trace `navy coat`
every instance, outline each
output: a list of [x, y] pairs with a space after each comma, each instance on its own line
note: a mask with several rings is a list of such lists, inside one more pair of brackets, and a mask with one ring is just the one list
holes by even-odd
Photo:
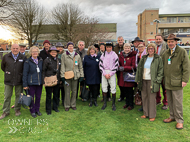
[[[23, 87], [28, 87], [30, 85], [42, 85], [42, 73], [43, 63], [43, 59], [40, 57], [38, 57], [38, 65], [36, 65], [36, 62], [35, 64], [33, 60], [31, 57], [27, 59], [24, 64], [23, 75], [23, 79], [22, 77], [23, 83]], [[38, 74], [37, 70], [37, 66], [39, 67], [40, 71]]]
[[83, 64], [84, 74], [85, 80], [87, 85], [91, 85], [100, 84], [101, 82], [101, 74], [99, 68], [99, 63], [100, 55], [97, 55], [94, 59], [91, 55], [87, 55], [84, 57]]

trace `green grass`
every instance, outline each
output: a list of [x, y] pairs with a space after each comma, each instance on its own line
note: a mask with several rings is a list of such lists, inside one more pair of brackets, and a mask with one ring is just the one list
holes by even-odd
[[[149, 119], [141, 119], [140, 117], [144, 113], [136, 111], [141, 107], [136, 105], [133, 110], [129, 111], [121, 107], [126, 103], [122, 102], [116, 102], [117, 109], [115, 112], [111, 110], [111, 102], [109, 102], [107, 107], [103, 112], [101, 109], [102, 105], [101, 98], [98, 99], [98, 107], [88, 107], [88, 102], [82, 102], [79, 98], [77, 101], [77, 111], [69, 110], [69, 112], [65, 112], [63, 106], [59, 107], [60, 112], [56, 114], [53, 110], [51, 115], [47, 115], [45, 112], [45, 89], [43, 88], [40, 111], [42, 112], [42, 116], [39, 116], [35, 118], [31, 117], [29, 110], [22, 108], [21, 112], [22, 114], [17, 118], [13, 109], [11, 109], [10, 115], [0, 121], [0, 141], [43, 141], [47, 142], [58, 141], [118, 141], [122, 142], [127, 141], [158, 141], [185, 142], [190, 141], [190, 115], [189, 111], [190, 97], [190, 84], [188, 83], [184, 90], [183, 112], [184, 112], [184, 130], [176, 130], [175, 128], [176, 122], [168, 123], [170, 124], [163, 123], [163, 119], [168, 118], [169, 116], [169, 110], [162, 110], [161, 105], [157, 107], [157, 116], [155, 122], [150, 122]], [[3, 108], [4, 88], [3, 77], [3, 73], [4, 72], [0, 71], [0, 107]], [[12, 128], [14, 127], [19, 130], [14, 133], [9, 133]], [[12, 97], [11, 105], [15, 104], [14, 103], [14, 94]], [[117, 99], [119, 96], [119, 89], [117, 86]], [[0, 113], [1, 115], [3, 112], [1, 108]]]

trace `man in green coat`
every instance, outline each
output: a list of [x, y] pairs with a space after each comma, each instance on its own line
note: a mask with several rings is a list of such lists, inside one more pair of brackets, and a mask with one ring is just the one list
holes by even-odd
[[162, 120], [166, 123], [172, 122], [173, 121], [177, 121], [176, 129], [183, 129], [183, 121], [184, 123], [183, 116], [183, 108], [182, 104], [183, 100], [183, 87], [185, 87], [186, 86], [189, 79], [190, 69], [189, 59], [187, 53], [185, 49], [181, 48], [177, 45], [177, 41], [179, 40], [174, 34], [170, 34], [167, 39], [164, 40], [167, 41], [167, 42], [169, 49], [164, 53], [162, 57], [164, 66], [164, 79], [166, 91], [170, 113], [170, 117], [166, 119]]

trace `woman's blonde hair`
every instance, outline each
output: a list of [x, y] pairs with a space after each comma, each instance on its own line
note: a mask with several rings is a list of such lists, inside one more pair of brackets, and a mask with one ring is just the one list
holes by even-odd
[[90, 55], [90, 51], [92, 48], [95, 52], [96, 55], [97, 53], [97, 51], [94, 45], [92, 45], [88, 47], [87, 55]]
[[154, 53], [158, 52], [157, 51], [156, 44], [152, 43], [148, 44], [148, 45], [146, 49], [147, 54], [148, 53], [148, 49], [149, 47], [153, 47], [154, 49]]
[[29, 55], [31, 56], [33, 50], [36, 49], [37, 49], [39, 55], [40, 52], [38, 47], [36, 46], [32, 46], [29, 51]]
[[131, 45], [129, 43], [125, 43], [123, 47], [124, 50], [124, 47], [130, 47], [131, 49]]

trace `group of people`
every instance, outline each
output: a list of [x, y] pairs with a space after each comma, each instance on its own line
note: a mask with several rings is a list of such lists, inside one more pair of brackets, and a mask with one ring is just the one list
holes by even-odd
[[[189, 59], [186, 51], [177, 45], [178, 38], [176, 38], [174, 34], [170, 34], [167, 39], [158, 34], [155, 37], [156, 44], [151, 43], [146, 47], [144, 42], [137, 36], [132, 42], [133, 46], [132, 48], [130, 44], [126, 43], [125, 44], [122, 36], [118, 36], [118, 43], [114, 48], [111, 42], [102, 43], [94, 45], [88, 47], [88, 51], [85, 50], [85, 45], [84, 41], [78, 41], [78, 47], [75, 51], [73, 42], [67, 42], [67, 51], [64, 52], [64, 46], [60, 43], [50, 47], [50, 43], [47, 39], [43, 43], [44, 49], [40, 52], [37, 46], [30, 47], [29, 57], [20, 52], [21, 49], [18, 44], [13, 44], [11, 48], [11, 52], [3, 56], [1, 68], [4, 72], [5, 96], [4, 98], [3, 113], [0, 118], [1, 119], [10, 114], [10, 106], [13, 87], [15, 88], [15, 115], [19, 117], [21, 107], [18, 103], [20, 93], [23, 92], [23, 89], [28, 90], [30, 95], [34, 98], [30, 106], [30, 110], [32, 117], [41, 116], [40, 107], [40, 101], [42, 92], [42, 88], [44, 85], [46, 92], [46, 111], [47, 115], [51, 115], [51, 111], [59, 112], [59, 106], [60, 100], [66, 111], [70, 109], [76, 110], [76, 100], [78, 96], [79, 85], [80, 86], [80, 90], [87, 85], [91, 93], [89, 101], [89, 107], [98, 106], [97, 98], [100, 94], [100, 86], [102, 87], [103, 103], [102, 110], [106, 109], [107, 105], [107, 100], [111, 99], [110, 91], [112, 95], [112, 110], [116, 111], [116, 88], [117, 82], [120, 90], [120, 98], [117, 100], [120, 102], [125, 99], [127, 103], [122, 107], [131, 110], [134, 108], [134, 92], [138, 91], [142, 99], [142, 106], [143, 114], [140, 118], [149, 118], [150, 121], [154, 121], [156, 117], [156, 105], [161, 103], [160, 83], [162, 87], [164, 97], [162, 109], [167, 109], [169, 104], [170, 113], [170, 117], [163, 122], [167, 123], [177, 121], [176, 129], [183, 129], [183, 112], [182, 108], [183, 94], [183, 87], [185, 87], [189, 79], [190, 70], [189, 65]], [[46, 86], [45, 77], [57, 76], [57, 80], [56, 84], [52, 86]], [[136, 73], [135, 81], [126, 81], [124, 78], [130, 73]], [[73, 76], [68, 79], [68, 72], [72, 72]], [[52, 96], [53, 92], [53, 106], [51, 106]], [[168, 46], [167, 50], [166, 42]], [[81, 95], [81, 90], [79, 94]]]

